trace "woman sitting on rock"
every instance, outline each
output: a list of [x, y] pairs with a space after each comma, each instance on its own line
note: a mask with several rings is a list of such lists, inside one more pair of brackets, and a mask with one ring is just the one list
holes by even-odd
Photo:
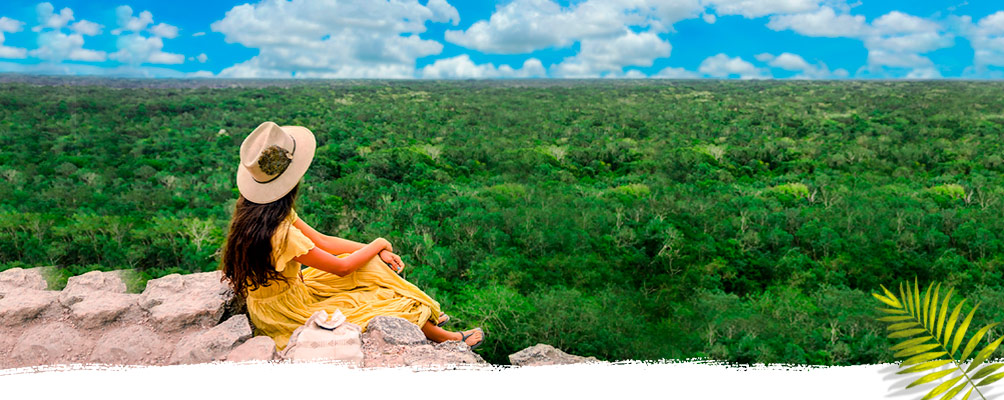
[[307, 128], [296, 126], [280, 126], [267, 121], [256, 128], [243, 142], [240, 148], [240, 165], [237, 171], [237, 184], [240, 194], [235, 208], [223, 254], [222, 267], [224, 276], [237, 294], [245, 297], [251, 321], [258, 331], [273, 338], [279, 351], [285, 348], [293, 331], [307, 321], [315, 311], [324, 310], [330, 314], [339, 309], [347, 320], [365, 329], [369, 319], [381, 315], [399, 317], [418, 325], [427, 337], [434, 342], [462, 340], [473, 348], [483, 343], [484, 332], [479, 328], [461, 332], [451, 332], [440, 328], [448, 319], [436, 301], [398, 275], [405, 266], [386, 239], [378, 238], [367, 245], [319, 233], [299, 218], [293, 208], [300, 180], [314, 157], [316, 143], [313, 134]]

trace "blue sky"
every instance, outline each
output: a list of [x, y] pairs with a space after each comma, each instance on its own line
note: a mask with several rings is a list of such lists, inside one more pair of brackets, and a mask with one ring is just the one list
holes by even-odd
[[320, 78], [678, 78], [921, 79], [942, 78], [997, 79], [1004, 77], [1004, 3], [994, 1], [810, 0], [519, 0], [490, 1], [426, 0], [267, 0], [251, 3], [200, 0], [102, 2], [77, 0], [48, 2], [7, 0], [0, 7], [0, 72], [155, 77]]

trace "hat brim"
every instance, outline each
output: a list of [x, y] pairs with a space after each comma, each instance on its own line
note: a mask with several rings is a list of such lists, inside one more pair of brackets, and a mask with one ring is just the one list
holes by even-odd
[[281, 128], [295, 139], [295, 148], [291, 162], [283, 172], [273, 180], [266, 183], [260, 183], [254, 180], [250, 172], [239, 164], [237, 171], [237, 184], [239, 192], [248, 200], [254, 203], [261, 204], [271, 203], [283, 197], [293, 189], [308, 169], [314, 156], [316, 148], [316, 139], [310, 130], [301, 126], [282, 126]]

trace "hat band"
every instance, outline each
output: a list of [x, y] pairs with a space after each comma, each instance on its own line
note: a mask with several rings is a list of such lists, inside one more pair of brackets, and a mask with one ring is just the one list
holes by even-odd
[[[252, 175], [252, 179], [259, 184], [263, 184], [271, 182], [278, 178], [289, 166], [292, 162], [292, 160], [288, 163], [274, 176], [270, 179], [265, 181], [260, 181]], [[287, 134], [293, 142], [293, 148], [290, 154], [291, 156], [295, 155], [296, 145], [295, 137]]]

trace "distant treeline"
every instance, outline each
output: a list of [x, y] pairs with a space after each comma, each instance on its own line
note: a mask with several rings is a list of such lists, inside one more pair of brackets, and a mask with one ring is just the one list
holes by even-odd
[[234, 183], [240, 141], [263, 120], [308, 127], [318, 136], [317, 154], [300, 187], [298, 215], [323, 232], [367, 243], [380, 235], [391, 241], [409, 267], [406, 277], [438, 299], [461, 327], [481, 325], [490, 333], [484, 354], [491, 362], [539, 341], [606, 360], [706, 357], [742, 362], [848, 364], [892, 361], [883, 326], [874, 321], [876, 302], [867, 293], [917, 276], [922, 285], [937, 280], [984, 304], [976, 319], [1004, 321], [1004, 98], [1004, 84], [992, 82], [807, 82], [627, 81], [562, 84], [509, 84], [466, 82], [363, 81], [352, 83], [240, 88], [112, 88], [101, 86], [35, 86], [22, 83], [0, 84], [0, 267], [57, 265], [66, 277], [94, 269], [136, 268], [147, 278], [215, 269], [237, 193]]

